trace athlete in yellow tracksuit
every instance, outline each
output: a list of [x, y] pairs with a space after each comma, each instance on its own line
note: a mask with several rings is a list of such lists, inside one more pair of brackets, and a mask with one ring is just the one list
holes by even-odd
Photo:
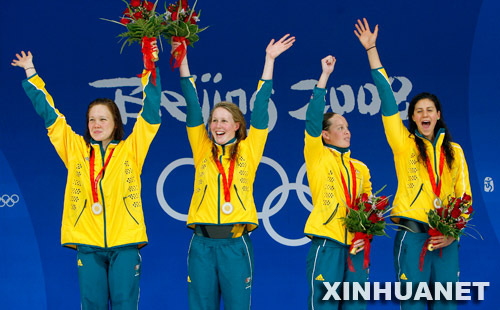
[[[409, 123], [410, 131], [403, 125], [389, 79], [382, 65], [375, 45], [378, 32], [378, 24], [372, 34], [365, 18], [363, 22], [358, 20], [356, 35], [367, 51], [372, 75], [382, 102], [381, 111], [386, 137], [393, 152], [398, 182], [398, 188], [391, 213], [392, 220], [406, 227], [398, 232], [395, 240], [394, 255], [394, 262], [398, 281], [405, 287], [407, 282], [413, 283], [413, 290], [419, 282], [426, 282], [430, 284], [437, 282], [457, 282], [459, 274], [458, 255], [458, 241], [451, 237], [437, 236], [429, 239], [437, 250], [421, 255], [424, 245], [429, 238], [428, 212], [449, 197], [461, 197], [465, 194], [471, 195], [468, 169], [462, 148], [452, 141], [444, 121], [440, 103], [436, 96], [428, 93], [421, 93], [412, 99], [408, 108]], [[425, 309], [427, 301], [410, 301], [401, 301], [401, 309]], [[456, 302], [437, 300], [432, 302], [432, 309], [456, 309]], [[424, 258], [423, 270], [419, 268], [420, 260]]]
[[[83, 309], [108, 309], [110, 300], [113, 309], [136, 309], [139, 297], [139, 281], [141, 269], [141, 261], [139, 249], [148, 243], [144, 220], [141, 196], [141, 172], [148, 149], [159, 128], [161, 120], [159, 115], [161, 84], [158, 71], [155, 86], [150, 81], [151, 72], [147, 72], [141, 79], [144, 90], [143, 108], [139, 114], [132, 132], [126, 140], [117, 140], [117, 128], [123, 128], [116, 104], [109, 99], [98, 99], [89, 105], [88, 118], [88, 127], [94, 121], [91, 106], [107, 107], [104, 102], [115, 108], [117, 112], [113, 115], [120, 123], [112, 131], [109, 143], [91, 138], [90, 141], [75, 133], [67, 123], [65, 117], [55, 108], [53, 99], [45, 88], [45, 83], [36, 73], [32, 61], [31, 53], [24, 53], [17, 58], [16, 65], [24, 67], [28, 77], [22, 84], [36, 111], [44, 120], [51, 141], [68, 170], [61, 231], [61, 242], [63, 246], [78, 250], [78, 265], [81, 296]], [[104, 126], [100, 126], [96, 133], [90, 133], [91, 137], [98, 136], [103, 130]], [[102, 174], [97, 177], [102, 169]]]
[[[324, 114], [326, 89], [326, 83], [335, 66], [335, 58], [328, 56], [322, 60], [323, 72], [315, 88], [307, 109], [306, 116], [305, 146], [304, 151], [308, 180], [312, 195], [313, 209], [306, 223], [304, 233], [312, 239], [312, 243], [307, 259], [307, 275], [309, 290], [308, 309], [366, 309], [366, 303], [362, 301], [339, 301], [333, 300], [323, 301], [326, 291], [323, 282], [366, 282], [368, 278], [368, 270], [363, 268], [363, 255], [350, 255], [348, 251], [355, 235], [347, 230], [341, 219], [346, 216], [349, 200], [353, 201], [364, 193], [371, 195], [371, 186], [369, 170], [366, 165], [350, 156], [350, 134], [346, 119], [338, 114], [330, 113]], [[356, 272], [349, 271], [347, 260], [349, 254]], [[358, 240], [356, 246], [363, 246], [362, 240]], [[344, 180], [346, 187], [342, 187]]]
[[[252, 245], [248, 232], [257, 228], [258, 220], [253, 195], [253, 185], [257, 169], [262, 157], [268, 133], [268, 104], [272, 89], [272, 76], [275, 58], [292, 46], [295, 39], [287, 35], [277, 41], [271, 40], [266, 50], [266, 60], [261, 80], [259, 82], [252, 113], [250, 129], [247, 137], [245, 120], [242, 113], [234, 103], [222, 102], [215, 105], [210, 114], [208, 122], [210, 137], [206, 129], [193, 78], [190, 74], [186, 56], [182, 62], [180, 68], [182, 90], [187, 103], [187, 130], [195, 167], [195, 184], [188, 215], [187, 226], [194, 229], [188, 255], [188, 285], [189, 307], [194, 310], [220, 310], [220, 300], [222, 295], [224, 308], [236, 310], [250, 309], [254, 267]], [[179, 47], [179, 43], [173, 43], [172, 51]]]

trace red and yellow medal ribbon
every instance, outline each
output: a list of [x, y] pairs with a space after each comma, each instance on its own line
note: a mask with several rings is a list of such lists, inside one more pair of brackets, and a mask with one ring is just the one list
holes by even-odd
[[426, 164], [431, 184], [432, 185], [433, 191], [437, 197], [438, 198], [439, 198], [441, 189], [442, 181], [441, 183], [441, 178], [444, 167], [445, 155], [443, 149], [441, 147], [441, 151], [439, 163], [438, 181], [435, 180], [434, 175], [430, 161], [429, 156], [427, 156]]
[[90, 179], [92, 187], [92, 191], [93, 201], [95, 203], [99, 201], [98, 197], [97, 188], [98, 183], [102, 176], [107, 166], [108, 165], [114, 151], [114, 148], [111, 150], [105, 163], [101, 170], [95, 178], [94, 179], [95, 172], [94, 170], [95, 156], [93, 148], [91, 148], [90, 161]]
[[356, 181], [356, 171], [352, 162], [349, 162], [351, 171], [351, 173], [353, 180], [353, 189], [352, 200], [347, 185], [345, 179], [342, 173], [341, 171], [341, 178], [347, 205], [350, 208], [352, 208], [355, 200], [356, 198], [356, 186], [357, 188]]
[[[438, 172], [437, 176], [439, 180], [437, 181], [435, 180], [434, 175], [429, 157], [427, 156], [426, 164], [429, 176], [433, 191], [437, 198], [435, 199], [439, 199], [441, 188], [442, 182], [441, 178], [444, 167], [445, 156], [443, 148], [441, 146], [441, 150], [439, 163]], [[423, 268], [425, 256], [428, 249], [428, 246], [431, 241], [429, 237], [424, 244], [419, 258], [419, 267], [420, 271], [423, 271]], [[443, 234], [434, 228], [430, 228], [428, 232], [430, 236], [439, 236]], [[441, 248], [440, 255], [443, 253]]]
[[231, 201], [230, 194], [230, 187], [232, 183], [233, 179], [234, 172], [235, 166], [235, 158], [233, 158], [230, 163], [229, 172], [228, 170], [229, 176], [227, 177], [221, 162], [217, 158], [216, 163], [219, 171], [222, 176], [223, 180], [224, 195], [225, 201], [225, 202], [229, 202]]

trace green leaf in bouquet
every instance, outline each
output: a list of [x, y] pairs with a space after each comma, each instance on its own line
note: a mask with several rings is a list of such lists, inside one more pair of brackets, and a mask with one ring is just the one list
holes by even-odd
[[196, 34], [191, 34], [191, 36], [189, 38], [190, 46], [193, 46], [193, 43], [197, 42], [199, 40], [199, 36]]
[[198, 25], [194, 24], [186, 23], [188, 30], [191, 33], [197, 33], [198, 31]]

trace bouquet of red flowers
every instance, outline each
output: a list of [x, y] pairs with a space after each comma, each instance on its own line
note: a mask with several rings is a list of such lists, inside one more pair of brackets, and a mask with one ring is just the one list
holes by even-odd
[[[369, 196], [365, 193], [360, 197], [356, 198], [354, 204], [349, 208], [345, 218], [342, 218], [343, 222], [347, 229], [349, 231], [355, 234], [350, 250], [350, 254], [355, 255], [358, 249], [354, 247], [354, 242], [361, 239], [365, 240], [364, 264], [363, 268], [367, 268], [369, 264], [370, 242], [374, 235], [377, 236], [388, 236], [384, 229], [386, 228], [385, 215], [390, 211], [389, 204], [389, 197], [383, 196], [377, 196], [385, 187], [384, 187], [371, 196]], [[352, 264], [349, 257], [348, 258], [349, 267], [353, 272]]]
[[[198, 32], [199, 33], [209, 27], [201, 28], [197, 25], [201, 11], [196, 12], [194, 9], [198, 0], [196, 0], [192, 9], [188, 5], [187, 0], [180, 0], [174, 4], [170, 4], [166, 9], [165, 18], [167, 22], [167, 26], [162, 31], [162, 35], [171, 42], [177, 42], [186, 43], [186, 45], [192, 45], [199, 40]], [[186, 47], [182, 43], [173, 53], [170, 61], [171, 61], [172, 68], [178, 68], [186, 54]], [[175, 58], [175, 64], [172, 63]]]
[[118, 36], [125, 39], [121, 49], [121, 52], [127, 42], [130, 46], [134, 42], [142, 43], [142, 50], [144, 57], [144, 63], [146, 70], [152, 72], [153, 78], [153, 83], [155, 83], [155, 78], [156, 74], [154, 62], [158, 60], [158, 55], [153, 49], [152, 43], [159, 37], [166, 28], [167, 24], [164, 17], [166, 14], [160, 14], [156, 12], [156, 9], [158, 0], [154, 3], [146, 0], [130, 0], [130, 4], [125, 0], [123, 0], [127, 6], [119, 22], [102, 18], [104, 20], [119, 24], [126, 27], [128, 30], [118, 35]]
[[134, 42], [143, 42], [144, 38], [155, 38], [159, 37], [167, 26], [167, 24], [164, 19], [165, 14], [160, 14], [156, 12], [157, 2], [153, 2], [145, 0], [131, 0], [129, 4], [124, 0], [127, 6], [120, 21], [120, 23], [126, 27], [127, 31], [120, 34], [118, 36], [126, 39], [123, 44], [122, 49], [126, 43], [131, 44]]
[[[458, 198], [449, 196], [446, 205], [436, 205], [434, 210], [430, 210], [428, 213], [429, 231], [429, 236], [450, 236], [458, 240], [460, 236], [464, 234], [464, 230], [468, 223], [472, 218], [474, 211], [472, 205], [471, 195], [465, 194], [460, 198]], [[426, 251], [433, 251], [434, 249], [429, 237], [424, 244], [420, 257], [419, 267], [422, 272], [423, 269], [424, 260]]]
[[[428, 220], [430, 228], [429, 233], [432, 236], [440, 235], [449, 236], [457, 239], [464, 234], [464, 229], [469, 221], [472, 219], [473, 211], [471, 196], [465, 193], [462, 198], [450, 197], [448, 198], [447, 205], [441, 206], [437, 206], [435, 209], [428, 212]], [[431, 251], [433, 250], [431, 242], [429, 244], [427, 249]]]

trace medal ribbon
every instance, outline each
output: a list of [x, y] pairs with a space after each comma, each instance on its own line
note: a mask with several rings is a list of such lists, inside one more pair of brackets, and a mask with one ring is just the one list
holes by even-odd
[[93, 202], [95, 203], [99, 201], [98, 198], [97, 187], [98, 183], [102, 176], [107, 166], [108, 165], [114, 151], [114, 148], [111, 150], [105, 163], [101, 170], [98, 174], [94, 180], [94, 176], [95, 172], [94, 170], [95, 156], [93, 148], [91, 148], [90, 163], [90, 177], [92, 188]]
[[[349, 193], [348, 186], [341, 171], [341, 179], [348, 208], [352, 208], [356, 199], [356, 190], [357, 186], [356, 177], [356, 172], [354, 166], [351, 161], [349, 161], [351, 173], [353, 181], [353, 191], [352, 200]], [[372, 238], [372, 236], [365, 233], [360, 232], [356, 232], [349, 251], [353, 250], [353, 245], [356, 240], [360, 239], [364, 239], [365, 241], [364, 264], [363, 269], [367, 268], [369, 264], [370, 245], [369, 238]], [[349, 254], [348, 253], [347, 261], [349, 268], [350, 272], [356, 272], [353, 265]]]
[[230, 202], [230, 187], [232, 183], [233, 179], [235, 163], [235, 158], [233, 158], [230, 163], [229, 172], [229, 179], [227, 178], [223, 167], [222, 164], [219, 159], [215, 160], [219, 171], [223, 178], [223, 183], [225, 200], [226, 202]]
[[347, 205], [350, 208], [352, 208], [355, 200], [356, 198], [356, 174], [354, 166], [351, 161], [350, 164], [351, 172], [353, 180], [353, 191], [352, 200], [344, 177], [341, 171], [341, 178], [344, 191], [346, 199]]
[[[438, 176], [439, 180], [439, 184], [436, 184], [436, 180], [434, 179], [434, 175], [430, 161], [429, 157], [428, 155], [426, 163], [429, 176], [433, 190], [433, 191], [439, 200], [442, 182], [441, 178], [444, 167], [445, 156], [442, 146], [441, 151], [438, 170], [439, 170]], [[424, 261], [426, 253], [428, 249], [428, 246], [431, 241], [429, 237], [424, 244], [419, 258], [419, 268], [421, 272], [423, 269]], [[428, 232], [430, 236], [439, 236], [443, 234], [434, 228], [430, 228]], [[440, 249], [440, 257], [442, 254], [442, 249]]]
[[426, 163], [429, 176], [433, 190], [433, 191], [437, 197], [438, 198], [439, 198], [441, 189], [441, 183], [442, 185], [441, 178], [444, 166], [445, 155], [443, 149], [441, 147], [441, 151], [439, 163], [439, 173], [438, 175], [439, 181], [438, 185], [434, 177], [434, 175], [430, 161], [429, 156], [427, 156], [427, 160]]

